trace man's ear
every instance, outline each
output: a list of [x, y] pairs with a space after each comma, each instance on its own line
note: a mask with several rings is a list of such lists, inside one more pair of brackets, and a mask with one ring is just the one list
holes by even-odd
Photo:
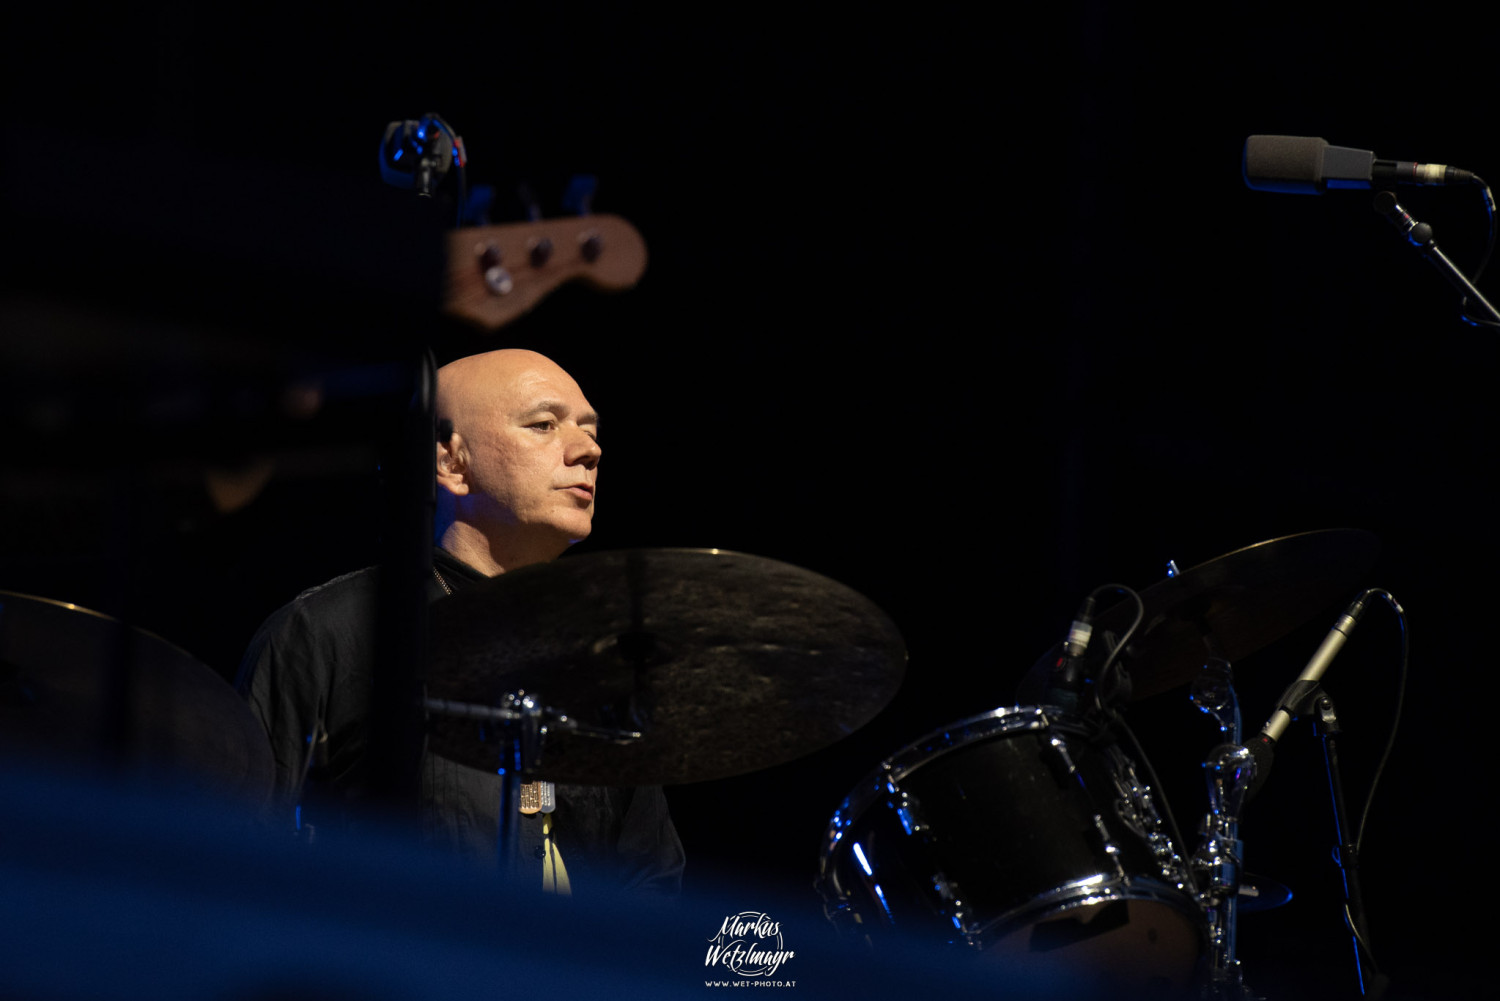
[[447, 442], [438, 441], [436, 445], [436, 482], [455, 496], [466, 496], [470, 488], [467, 476], [467, 461], [468, 451], [460, 435], [455, 432], [449, 438]]

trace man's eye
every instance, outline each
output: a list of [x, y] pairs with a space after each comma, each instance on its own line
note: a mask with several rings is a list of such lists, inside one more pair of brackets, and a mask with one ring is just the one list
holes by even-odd
[[555, 428], [556, 422], [552, 420], [536, 421], [528, 427], [540, 430], [551, 430]]

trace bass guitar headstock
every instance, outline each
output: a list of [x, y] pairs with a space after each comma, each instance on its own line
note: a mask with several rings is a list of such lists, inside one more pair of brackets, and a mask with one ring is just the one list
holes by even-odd
[[533, 308], [541, 299], [566, 282], [580, 280], [603, 290], [618, 291], [632, 287], [644, 273], [647, 258], [645, 243], [638, 231], [625, 219], [611, 215], [587, 215], [521, 223], [462, 228], [449, 234], [447, 290], [445, 312], [493, 331]]

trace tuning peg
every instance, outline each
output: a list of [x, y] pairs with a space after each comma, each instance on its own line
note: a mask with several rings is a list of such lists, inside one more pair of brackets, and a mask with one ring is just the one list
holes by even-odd
[[[526, 245], [528, 261], [533, 268], [542, 268], [550, 261], [553, 251], [553, 244], [550, 238], [546, 236], [533, 237], [527, 240]], [[529, 221], [534, 223], [542, 221], [542, 212], [540, 204], [531, 186], [523, 181], [517, 185], [517, 196], [524, 206]]]
[[580, 235], [579, 242], [579, 251], [584, 260], [590, 263], [596, 262], [603, 253], [603, 243], [601, 234], [596, 230], [590, 230]]
[[514, 288], [513, 275], [503, 266], [501, 246], [495, 242], [485, 242], [475, 246], [478, 263], [484, 284], [492, 294], [500, 296], [508, 295]]

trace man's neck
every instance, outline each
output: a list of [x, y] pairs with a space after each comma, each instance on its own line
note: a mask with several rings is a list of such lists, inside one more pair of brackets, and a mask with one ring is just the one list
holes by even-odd
[[450, 554], [487, 576], [493, 576], [531, 564], [549, 562], [561, 554], [556, 540], [496, 539], [470, 523], [455, 521], [444, 530], [438, 544]]

